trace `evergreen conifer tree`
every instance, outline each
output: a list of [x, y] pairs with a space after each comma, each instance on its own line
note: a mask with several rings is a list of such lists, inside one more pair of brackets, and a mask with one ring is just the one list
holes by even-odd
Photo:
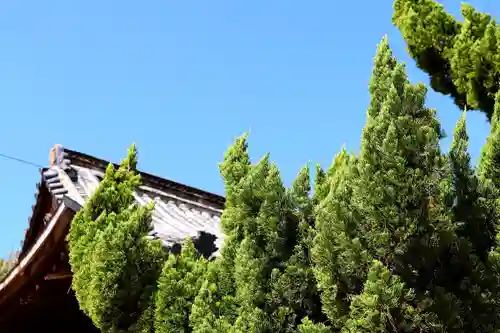
[[[484, 261], [494, 242], [495, 230], [495, 222], [488, 213], [484, 198], [484, 192], [474, 169], [472, 169], [470, 162], [471, 159], [468, 150], [468, 146], [469, 138], [466, 131], [466, 115], [464, 113], [457, 123], [448, 158], [449, 169], [451, 178], [450, 186], [447, 192], [449, 196], [447, 205], [451, 208], [452, 218], [457, 227], [457, 235], [468, 240], [477, 256]], [[488, 159], [486, 157], [483, 161], [487, 163]], [[486, 164], [481, 164], [482, 166], [487, 168]]]
[[252, 167], [247, 151], [248, 147], [245, 135], [242, 135], [225, 153], [224, 160], [219, 166], [221, 174], [225, 184], [226, 204], [221, 219], [222, 230], [226, 236], [220, 256], [214, 261], [209, 264], [205, 275], [205, 279], [193, 304], [190, 322], [194, 332], [207, 333], [228, 332], [236, 317], [237, 305], [235, 294], [234, 265], [235, 252], [238, 245], [244, 237], [243, 227], [234, 222], [249, 220], [252, 209], [252, 197], [247, 195], [243, 183]]
[[[481, 153], [478, 169], [480, 183], [482, 192], [484, 199], [484, 204], [485, 210], [489, 223], [489, 227], [494, 230], [494, 238], [492, 247], [488, 257], [488, 262], [492, 270], [491, 283], [498, 287], [500, 284], [500, 232], [499, 228], [500, 214], [500, 183], [498, 178], [500, 167], [500, 132], [498, 122], [500, 115], [500, 90], [496, 95], [494, 112], [489, 135]], [[497, 287], [495, 295], [496, 305], [498, 307], [498, 302], [500, 299], [500, 292]]]
[[134, 145], [118, 169], [109, 166], [99, 188], [73, 220], [70, 231], [70, 263], [74, 275], [73, 288], [82, 309], [102, 332], [188, 332], [205, 333], [228, 332], [324, 333], [329, 332], [500, 332], [500, 233], [497, 226], [500, 216], [500, 99], [499, 82], [500, 64], [496, 42], [498, 28], [490, 17], [464, 5], [462, 11], [465, 22], [458, 22], [433, 0], [395, 0], [393, 21], [399, 27], [418, 66], [430, 75], [432, 87], [439, 92], [452, 95], [459, 107], [483, 110], [491, 121], [491, 132], [476, 170], [471, 168], [465, 114], [457, 122], [449, 154], [442, 155], [438, 144], [442, 134], [435, 112], [425, 106], [426, 87], [422, 84], [410, 85], [403, 65], [394, 58], [386, 38], [379, 44], [369, 89], [371, 98], [366, 114], [359, 156], [341, 150], [326, 173], [318, 166], [312, 197], [309, 166], [303, 168], [289, 189], [283, 185], [278, 168], [266, 156], [254, 165], [250, 163], [245, 135], [240, 138], [229, 148], [220, 167], [226, 193], [226, 205], [222, 215], [222, 228], [226, 238], [219, 257], [210, 262], [200, 257], [189, 238], [179, 254], [166, 256], [160, 242], [146, 239], [151, 223], [152, 205], [142, 207], [134, 203], [133, 190], [141, 181], [136, 172], [137, 153]]
[[[393, 304], [387, 313], [395, 322], [377, 318], [386, 325], [382, 330], [392, 331], [397, 327], [416, 325], [419, 315], [415, 315], [410, 323], [397, 309], [405, 307], [403, 295], [409, 294], [410, 288], [425, 288], [431, 276], [425, 275], [426, 265], [435, 261], [439, 251], [437, 246], [450, 226], [440, 220], [433, 201], [438, 195], [437, 179], [440, 166], [440, 153], [438, 144], [440, 129], [433, 110], [424, 107], [425, 89], [422, 85], [413, 86], [408, 83], [403, 65], [395, 62], [385, 37], [378, 48], [370, 89], [372, 99], [367, 114], [367, 122], [363, 132], [360, 156], [350, 167], [344, 167], [348, 172], [336, 172], [330, 195], [319, 207], [317, 218], [317, 235], [315, 247], [318, 282], [323, 292], [323, 307], [334, 327], [350, 331], [363, 328], [368, 331], [379, 332], [381, 326], [368, 326], [359, 323], [366, 322], [369, 309], [362, 309], [363, 299], [372, 297], [361, 292], [372, 292], [365, 288], [381, 283], [380, 288], [389, 288], [394, 282], [400, 291], [397, 295], [391, 292], [385, 295], [384, 302]], [[372, 266], [373, 259], [381, 262]], [[391, 270], [386, 275], [384, 266]], [[389, 274], [388, 280], [380, 281], [375, 279], [384, 279]], [[423, 277], [425, 281], [417, 281]]]
[[364, 266], [371, 258], [367, 252], [363, 249], [354, 229], [357, 222], [356, 214], [353, 210], [351, 199], [353, 192], [352, 182], [357, 177], [356, 160], [343, 149], [336, 157], [330, 171], [330, 192], [316, 209], [316, 235], [312, 251], [315, 264], [315, 272], [322, 300], [323, 310], [332, 326], [337, 329], [342, 328], [348, 315], [349, 303], [349, 295], [360, 292], [364, 281]]
[[[452, 236], [452, 226], [441, 213], [438, 200], [440, 196], [440, 176], [443, 163], [439, 149], [440, 127], [435, 115], [435, 111], [424, 107], [426, 88], [421, 84], [413, 85], [409, 84], [403, 65], [393, 60], [395, 64], [389, 73], [390, 80], [384, 80], [375, 93], [385, 94], [378, 110], [369, 114], [366, 125], [363, 131], [360, 155], [357, 164], [359, 175], [354, 182], [352, 199], [354, 208], [359, 220], [355, 227], [365, 250], [375, 259], [391, 270], [391, 274], [397, 274], [407, 286], [424, 295], [432, 281], [434, 270], [439, 257], [449, 243]], [[385, 37], [379, 47], [377, 57], [392, 55]], [[380, 63], [376, 59], [374, 73]]]
[[185, 242], [179, 255], [171, 254], [163, 267], [162, 272], [158, 281], [158, 288], [155, 299], [155, 333], [184, 333], [191, 332], [191, 328], [189, 324], [189, 318], [193, 301], [201, 286], [206, 269], [207, 261], [198, 254], [191, 239], [189, 237]]
[[329, 189], [328, 175], [325, 172], [321, 167], [320, 165], [316, 165], [315, 176], [315, 180], [313, 198], [313, 204], [316, 205], [320, 202], [328, 195]]
[[297, 332], [297, 327], [306, 315], [315, 320], [322, 320], [319, 298], [313, 273], [311, 268], [309, 248], [313, 235], [313, 200], [310, 193], [309, 167], [304, 168], [300, 173], [290, 189], [286, 190], [281, 181], [278, 169], [269, 159], [267, 155], [255, 165], [250, 165], [247, 153], [246, 137], [241, 137], [229, 150], [220, 168], [226, 185], [227, 200], [222, 219], [223, 227], [227, 237], [219, 258], [209, 265], [205, 281], [194, 303], [191, 318], [191, 323], [195, 332], [271, 332]]
[[500, 127], [498, 126], [500, 114], [500, 91], [496, 94], [493, 118], [491, 122], [490, 133], [482, 150], [477, 170], [480, 183], [481, 192], [484, 199], [484, 207], [485, 213], [489, 222], [489, 228], [494, 229], [494, 245], [492, 250], [489, 254], [489, 262], [494, 268], [497, 273], [497, 277], [500, 283], [500, 235], [498, 230], [500, 218], [500, 182], [499, 178], [500, 174]]
[[371, 332], [415, 332], [422, 331], [415, 319], [416, 310], [408, 302], [414, 299], [413, 291], [408, 289], [402, 281], [400, 277], [392, 274], [388, 268], [378, 261], [374, 261], [370, 268], [362, 293], [353, 297], [350, 306], [350, 316], [342, 330], [343, 333]]
[[151, 223], [152, 205], [141, 207], [134, 203], [133, 190], [140, 182], [140, 178], [135, 171], [137, 160], [137, 152], [134, 144], [129, 150], [127, 158], [123, 160], [120, 167], [116, 171], [112, 165], [108, 166], [104, 178], [95, 193], [73, 219], [69, 233], [70, 262], [73, 275], [73, 287], [81, 308], [102, 332], [151, 332], [153, 328], [154, 308], [154, 295], [157, 281], [165, 256], [160, 242], [146, 239]]
[[[370, 90], [372, 98], [367, 114], [367, 122], [363, 131], [360, 155], [355, 158], [342, 151], [337, 157], [329, 177], [330, 192], [319, 204], [316, 210], [316, 235], [313, 248], [316, 275], [322, 295], [323, 309], [333, 329], [345, 332], [435, 332], [494, 331], [498, 328], [496, 273], [485, 260], [492, 245], [492, 224], [484, 207], [478, 180], [470, 166], [464, 117], [458, 122], [449, 157], [442, 156], [439, 149], [440, 127], [434, 111], [424, 106], [426, 89], [422, 84], [409, 85], [403, 65], [395, 62], [385, 37], [378, 48]], [[323, 332], [326, 326], [305, 321], [301, 328], [301, 332]]]
[[432, 88], [438, 92], [452, 96], [456, 104], [463, 109], [477, 109], [485, 113], [490, 120], [493, 115], [495, 95], [499, 85], [498, 79], [500, 72], [500, 54], [498, 48], [499, 28], [490, 15], [478, 12], [469, 5], [463, 3], [461, 11], [465, 21], [460, 22], [446, 12], [441, 4], [434, 0], [395, 0], [394, 7], [393, 23], [399, 28], [407, 44], [409, 52], [419, 67], [430, 76]]
[[[287, 197], [289, 206], [287, 234], [287, 251], [293, 251], [284, 263], [284, 268], [279, 267], [274, 269], [271, 274], [271, 291], [268, 297], [268, 307], [272, 313], [271, 316], [274, 323], [272, 330], [278, 332], [296, 332], [298, 324], [306, 317], [317, 322], [321, 322], [325, 320], [321, 310], [321, 304], [319, 292], [316, 287], [316, 280], [312, 269], [311, 250], [315, 233], [313, 209], [314, 200], [310, 195], [310, 171], [307, 165], [299, 173], [293, 184], [287, 191]], [[286, 313], [290, 314], [286, 321], [278, 319]]]
[[490, 134], [487, 139], [487, 141], [482, 150], [478, 166], [479, 177], [482, 183], [485, 187], [494, 192], [490, 193], [494, 196], [498, 196], [500, 192], [500, 128], [499, 124], [500, 110], [500, 91], [496, 94], [494, 112], [492, 122], [491, 120]]
[[468, 151], [468, 138], [464, 113], [457, 123], [447, 161], [446, 174], [442, 189], [444, 208], [454, 228], [455, 234], [452, 244], [440, 259], [440, 266], [435, 269], [435, 286], [441, 288], [440, 296], [444, 296], [447, 311], [440, 313], [441, 320], [446, 319], [454, 319], [455, 326], [453, 330], [480, 331], [488, 331], [498, 323], [498, 292], [497, 273], [492, 269], [488, 261], [488, 254], [494, 244], [495, 224], [489, 212], [483, 189], [476, 174], [470, 165], [470, 157]]

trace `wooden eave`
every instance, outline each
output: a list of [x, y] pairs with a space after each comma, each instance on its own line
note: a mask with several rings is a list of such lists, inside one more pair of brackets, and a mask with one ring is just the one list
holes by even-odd
[[57, 246], [64, 242], [69, 224], [74, 213], [63, 204], [61, 204], [54, 215], [36, 241], [29, 250], [25, 252], [17, 264], [4, 279], [0, 283], [0, 308], [6, 303], [15, 298], [17, 293], [26, 285], [31, 278], [41, 278], [40, 268], [47, 266], [46, 260], [49, 259], [50, 255]]

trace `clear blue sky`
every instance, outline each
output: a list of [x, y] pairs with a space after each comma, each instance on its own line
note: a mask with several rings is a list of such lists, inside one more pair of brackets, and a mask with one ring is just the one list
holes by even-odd
[[[407, 54], [401, 36], [391, 24], [392, 1], [177, 1], [50, 1], [1, 1], [0, 10], [0, 152], [46, 165], [50, 148], [57, 142], [69, 148], [114, 161], [120, 161], [131, 142], [136, 141], [140, 150], [140, 169], [183, 183], [221, 194], [223, 190], [217, 165], [233, 138], [248, 130], [251, 156], [256, 159], [268, 151], [280, 167], [285, 182], [289, 184], [301, 166], [310, 161], [328, 167], [333, 157], [343, 144], [354, 151], [358, 150], [368, 99], [367, 87], [377, 43], [387, 33], [397, 59], [407, 62], [410, 80], [428, 82], [426, 75], [419, 71]], [[0, 158], [0, 257], [18, 248], [26, 227], [40, 176], [36, 168]], [[448, 98], [429, 92], [428, 105], [437, 108], [444, 128], [450, 135], [460, 113]], [[489, 129], [485, 119], [480, 113], [470, 113], [468, 119], [472, 155], [476, 159]], [[500, 5], [494, 0], [476, 0], [472, 4], [495, 15], [500, 14]], [[443, 1], [448, 10], [459, 14], [459, 0]]]

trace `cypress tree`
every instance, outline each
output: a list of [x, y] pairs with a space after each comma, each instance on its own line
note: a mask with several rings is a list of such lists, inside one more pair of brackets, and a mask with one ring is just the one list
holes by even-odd
[[480, 331], [491, 331], [498, 321], [498, 292], [497, 273], [491, 269], [488, 259], [488, 254], [494, 243], [495, 228], [489, 212], [483, 189], [476, 174], [470, 165], [470, 157], [468, 151], [468, 138], [464, 113], [457, 123], [447, 161], [446, 176], [443, 184], [444, 206], [455, 231], [455, 236], [451, 245], [440, 259], [440, 267], [435, 270], [435, 288], [440, 287], [442, 297], [444, 289], [448, 294], [446, 298], [447, 310], [440, 313], [441, 318], [447, 318], [449, 323], [454, 322], [453, 330]]
[[343, 149], [336, 157], [330, 171], [330, 191], [326, 198], [320, 203], [316, 210], [316, 235], [312, 251], [315, 264], [315, 272], [321, 294], [323, 310], [333, 327], [339, 329], [343, 326], [347, 318], [349, 306], [349, 295], [360, 292], [364, 279], [364, 264], [370, 260], [369, 254], [363, 249], [354, 229], [357, 222], [356, 213], [353, 209], [351, 200], [353, 192], [352, 182], [357, 175], [356, 159]]
[[315, 174], [315, 178], [313, 198], [313, 204], [316, 205], [320, 202], [328, 195], [329, 189], [328, 177], [324, 170], [322, 169], [320, 165], [316, 165]]
[[137, 160], [137, 152], [134, 144], [129, 150], [127, 158], [123, 160], [120, 167], [116, 171], [112, 165], [108, 166], [104, 178], [95, 193], [73, 219], [69, 235], [70, 261], [73, 277], [73, 287], [81, 308], [102, 332], [151, 332], [153, 328], [154, 304], [154, 295], [157, 280], [164, 258], [164, 251], [159, 241], [151, 241], [146, 238], [151, 225], [152, 205], [141, 207], [134, 203], [133, 190], [140, 182], [140, 178], [135, 171]]
[[[439, 124], [434, 111], [424, 107], [425, 89], [422, 85], [413, 86], [408, 83], [402, 65], [394, 66], [392, 87], [388, 91], [386, 100], [376, 118], [368, 119], [364, 132], [358, 168], [360, 174], [353, 196], [357, 212], [362, 216], [361, 232], [364, 236], [362, 240], [369, 252], [394, 274], [399, 276], [406, 286], [414, 291], [415, 297], [410, 304], [417, 310], [409, 327], [434, 331], [444, 329], [451, 332], [472, 331], [489, 331], [497, 324], [496, 287], [495, 280], [484, 261], [485, 256], [491, 245], [491, 224], [484, 212], [476, 178], [469, 164], [470, 158], [467, 151], [468, 138], [465, 129], [465, 117], [458, 123], [448, 160], [451, 173], [451, 186], [446, 187], [446, 167], [439, 151], [438, 140], [440, 136]], [[404, 317], [400, 320], [406, 328], [409, 323]], [[453, 197], [453, 206], [443, 198]]]
[[[282, 184], [277, 166], [269, 163], [268, 155], [255, 166], [249, 176], [247, 186], [251, 184], [259, 184], [255, 193], [253, 202], [260, 203], [256, 208], [256, 217], [245, 222], [245, 236], [237, 248], [235, 260], [235, 271], [234, 275], [238, 307], [237, 316], [232, 328], [238, 331], [265, 332], [271, 330], [272, 326], [271, 319], [265, 309], [266, 293], [269, 289], [269, 276], [278, 263], [283, 260], [282, 252], [286, 240], [283, 233], [285, 227], [284, 223], [284, 200], [285, 190]], [[290, 314], [285, 312], [282, 318], [285, 322]]]
[[[317, 207], [317, 234], [314, 247], [315, 271], [322, 294], [323, 308], [333, 329], [345, 332], [381, 332], [385, 331], [432, 332], [492, 331], [496, 324], [495, 289], [492, 285], [492, 274], [479, 256], [488, 251], [489, 232], [484, 228], [488, 224], [481, 206], [477, 180], [469, 164], [464, 118], [459, 122], [447, 164], [439, 150], [440, 127], [434, 111], [424, 106], [426, 90], [422, 84], [409, 85], [403, 65], [395, 62], [385, 37], [378, 49], [375, 61], [374, 75], [370, 88], [372, 99], [367, 114], [367, 122], [363, 131], [360, 155], [355, 159], [343, 151], [337, 158], [335, 170], [330, 179], [330, 193]], [[322, 332], [325, 325], [304, 322], [302, 332]]]
[[158, 281], [158, 288], [155, 299], [155, 333], [192, 332], [189, 323], [189, 318], [193, 301], [201, 286], [202, 281], [206, 268], [207, 262], [197, 253], [192, 241], [189, 237], [185, 242], [179, 255], [171, 254], [163, 267], [161, 274]]
[[[289, 256], [282, 267], [274, 268], [271, 274], [271, 291], [268, 297], [269, 307], [274, 324], [272, 330], [278, 332], [296, 332], [297, 326], [305, 316], [317, 322], [321, 322], [325, 320], [321, 310], [321, 305], [319, 292], [316, 287], [316, 280], [312, 269], [311, 250], [315, 233], [313, 209], [314, 198], [310, 196], [311, 187], [309, 166], [305, 166], [299, 173], [292, 185], [287, 191], [287, 197], [289, 206], [287, 234], [287, 251], [292, 251], [290, 256], [285, 251], [285, 256]], [[284, 314], [289, 314], [286, 321], [281, 320]]]
[[[457, 123], [448, 158], [451, 180], [451, 186], [449, 192], [448, 205], [451, 209], [452, 218], [457, 227], [457, 235], [467, 239], [474, 248], [476, 254], [484, 261], [489, 251], [493, 245], [495, 232], [494, 222], [488, 214], [487, 205], [485, 207], [484, 192], [474, 169], [472, 169], [470, 162], [471, 159], [468, 150], [468, 144], [469, 138], [466, 131], [466, 115], [464, 113]], [[485, 154], [481, 167], [487, 169], [488, 153]]]
[[[427, 286], [431, 277], [426, 274], [427, 265], [435, 260], [439, 250], [438, 246], [450, 231], [451, 225], [441, 217], [436, 200], [439, 198], [439, 179], [442, 166], [442, 160], [439, 148], [439, 140], [441, 133], [439, 123], [435, 117], [435, 111], [424, 106], [426, 87], [421, 84], [413, 85], [409, 84], [403, 64], [396, 63], [390, 74], [391, 80], [385, 80], [385, 96], [378, 111], [368, 115], [367, 123], [363, 131], [360, 155], [357, 164], [359, 175], [355, 180], [353, 194], [354, 208], [362, 220], [357, 226], [366, 249], [373, 257], [392, 269], [407, 282], [411, 281], [414, 288]], [[379, 47], [378, 53], [385, 55], [391, 51], [385, 38]], [[378, 65], [376, 60], [375, 73]], [[417, 258], [414, 253], [420, 254]]]
[[268, 154], [256, 164], [250, 166], [245, 137], [239, 139], [229, 150], [220, 166], [221, 172], [225, 182], [227, 197], [226, 206], [222, 216], [222, 225], [227, 238], [221, 252], [221, 256], [209, 265], [205, 280], [193, 305], [191, 323], [195, 332], [241, 332], [245, 331], [258, 332], [296, 332], [297, 327], [306, 315], [315, 320], [322, 320], [319, 298], [319, 294], [315, 288], [316, 282], [311, 268], [309, 248], [313, 235], [313, 199], [310, 195], [310, 181], [309, 168], [305, 167], [300, 173], [290, 189], [284, 189], [276, 164], [270, 163]]
[[421, 331], [415, 319], [416, 309], [408, 303], [414, 299], [413, 291], [407, 288], [399, 276], [392, 274], [388, 268], [378, 261], [374, 261], [370, 268], [361, 294], [352, 297], [350, 308], [350, 316], [342, 330], [343, 333], [372, 332], [416, 332]]
[[[329, 196], [318, 206], [316, 223], [317, 229], [314, 251], [318, 283], [322, 293], [323, 309], [334, 329], [361, 329], [353, 323], [367, 320], [355, 316], [361, 316], [361, 298], [357, 298], [359, 303], [353, 304], [353, 296], [360, 295], [366, 286], [377, 284], [376, 277], [385, 276], [383, 266], [371, 265], [375, 258], [397, 275], [389, 281], [379, 281], [384, 286], [391, 281], [399, 285], [398, 279], [406, 280], [418, 286], [413, 270], [425, 271], [423, 265], [428, 261], [435, 261], [437, 249], [432, 248], [432, 242], [439, 242], [439, 232], [446, 232], [449, 226], [439, 220], [429, 198], [438, 197], [438, 188], [434, 185], [439, 174], [440, 154], [438, 144], [440, 129], [433, 110], [424, 107], [425, 88], [421, 85], [412, 86], [408, 83], [403, 65], [397, 63], [393, 57], [385, 37], [378, 48], [370, 89], [372, 99], [367, 114], [367, 123], [364, 129], [360, 155], [357, 159], [342, 151], [336, 159]], [[392, 312], [392, 316], [401, 322], [393, 323], [387, 322], [386, 330], [393, 330], [392, 324], [399, 328], [407, 319]], [[412, 254], [417, 251], [428, 258], [414, 258]], [[401, 299], [394, 295], [393, 302], [402, 306]], [[409, 287], [404, 287], [401, 294], [409, 294]]]
[[489, 254], [489, 262], [494, 268], [500, 280], [500, 235], [498, 232], [498, 227], [500, 219], [500, 207], [498, 199], [500, 196], [500, 128], [498, 125], [500, 114], [500, 90], [496, 95], [493, 118], [491, 122], [490, 133], [482, 150], [477, 170], [481, 188], [482, 196], [484, 199], [484, 209], [489, 222], [489, 228], [494, 230], [494, 245], [492, 250]]
[[209, 264], [205, 275], [205, 279], [193, 304], [190, 322], [194, 332], [213, 333], [229, 331], [236, 318], [237, 304], [235, 295], [234, 260], [238, 243], [242, 241], [244, 234], [243, 226], [235, 222], [244, 221], [251, 218], [252, 206], [252, 196], [246, 195], [249, 191], [244, 188], [243, 183], [252, 167], [248, 156], [246, 135], [242, 135], [228, 150], [224, 156], [224, 160], [219, 166], [221, 174], [225, 184], [226, 204], [221, 219], [221, 227], [226, 237], [219, 257]]
[[226, 206], [222, 215], [222, 229], [227, 236], [218, 258], [209, 263], [197, 254], [191, 240], [187, 239], [180, 254], [166, 256], [159, 242], [147, 240], [153, 206], [140, 207], [134, 203], [133, 189], [141, 183], [135, 170], [137, 153], [134, 145], [119, 168], [108, 167], [104, 179], [94, 195], [72, 221], [70, 233], [70, 263], [74, 274], [73, 287], [82, 309], [103, 332], [292, 332], [311, 333], [344, 332], [497, 332], [500, 328], [500, 236], [498, 232], [500, 180], [500, 92], [497, 88], [496, 25], [487, 15], [476, 13], [471, 7], [463, 6], [464, 23], [457, 22], [432, 0], [395, 0], [394, 22], [400, 29], [417, 64], [430, 74], [433, 89], [453, 96], [460, 107], [481, 109], [491, 119], [491, 133], [483, 150], [477, 172], [471, 168], [465, 114], [458, 120], [449, 154], [442, 155], [439, 148], [441, 129], [434, 110], [425, 107], [426, 88], [423, 84], [410, 85], [404, 66], [395, 60], [385, 37], [378, 47], [369, 89], [371, 100], [367, 110], [359, 157], [341, 150], [326, 173], [317, 166], [314, 194], [310, 195], [310, 171], [308, 166], [302, 169], [290, 188], [284, 188], [277, 166], [269, 161], [269, 154], [252, 166], [247, 151], [246, 135], [238, 139], [225, 155], [220, 167], [226, 190]]
[[500, 114], [500, 90], [496, 95], [494, 113], [490, 129], [490, 134], [487, 139], [487, 141], [482, 150], [478, 166], [479, 177], [484, 186], [495, 193], [493, 195], [498, 195], [500, 190], [500, 126], [498, 126]]
[[488, 263], [492, 269], [491, 283], [497, 287], [492, 293], [495, 298], [497, 308], [491, 306], [494, 310], [498, 311], [500, 296], [500, 292], [498, 288], [500, 285], [500, 234], [499, 230], [500, 210], [499, 200], [500, 194], [500, 184], [498, 179], [500, 164], [500, 132], [498, 122], [500, 115], [500, 90], [496, 96], [493, 118], [491, 124], [490, 133], [484, 146], [481, 155], [478, 167], [478, 171], [481, 188], [484, 199], [484, 205], [487, 217], [490, 222], [490, 228], [494, 230], [494, 238], [492, 247], [488, 257]]
[[461, 11], [464, 21], [460, 22], [445, 11], [442, 5], [433, 0], [395, 0], [394, 5], [393, 23], [399, 28], [407, 44], [409, 52], [419, 67], [430, 76], [432, 88], [438, 92], [451, 96], [459, 107], [463, 109], [476, 109], [484, 112], [490, 121], [493, 115], [495, 95], [498, 90], [498, 80], [500, 73], [500, 55], [497, 44], [499, 28], [490, 15], [478, 12], [469, 5], [463, 3]]

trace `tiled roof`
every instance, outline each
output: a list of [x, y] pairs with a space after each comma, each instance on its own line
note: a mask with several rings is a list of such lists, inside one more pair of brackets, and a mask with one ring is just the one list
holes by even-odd
[[[138, 204], [143, 205], [155, 200], [155, 207], [153, 214], [153, 229], [150, 236], [161, 239], [164, 245], [169, 247], [181, 243], [187, 237], [196, 238], [207, 234], [215, 236], [215, 248], [220, 249], [224, 236], [220, 230], [220, 217], [224, 203], [224, 198], [216, 195], [141, 172], [142, 180], [142, 186], [136, 189], [134, 196]], [[44, 181], [51, 194], [76, 211], [82, 206], [94, 192], [103, 176], [108, 162], [75, 151], [64, 150], [61, 146], [57, 146], [53, 149], [51, 165], [43, 174]]]

